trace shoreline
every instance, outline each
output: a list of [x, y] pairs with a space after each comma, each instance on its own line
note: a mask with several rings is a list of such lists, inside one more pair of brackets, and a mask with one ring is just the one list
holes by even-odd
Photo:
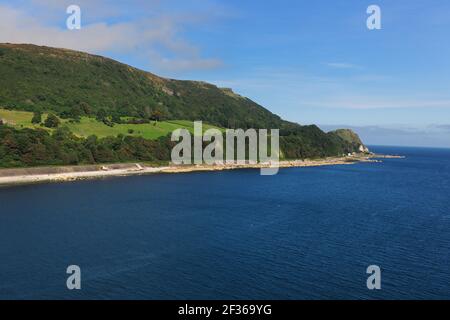
[[[118, 164], [102, 165], [80, 166], [46, 167], [11, 169], [0, 169], [0, 187], [44, 183], [66, 182], [83, 180], [100, 179], [110, 177], [114, 177], [158, 174], [169, 174], [214, 171], [223, 171], [245, 169], [254, 169], [269, 168], [271, 164], [234, 164], [212, 165], [183, 165], [177, 166], [173, 165], [154, 167], [138, 163], [132, 164]], [[314, 160], [305, 160], [279, 161], [279, 168], [310, 167], [338, 165], [348, 165], [363, 162], [383, 162], [379, 159], [405, 158], [400, 156], [356, 154], [356, 155], [344, 157], [332, 157]]]

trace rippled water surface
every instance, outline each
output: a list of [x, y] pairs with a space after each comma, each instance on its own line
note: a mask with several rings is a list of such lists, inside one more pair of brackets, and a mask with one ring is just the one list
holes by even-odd
[[[409, 298], [450, 299], [450, 150], [378, 147], [375, 151], [407, 155], [407, 159], [386, 159], [382, 164], [364, 163], [347, 166], [283, 169], [277, 176], [263, 177], [255, 170], [132, 177], [69, 183], [0, 188], [0, 299], [41, 299], [235, 299], [382, 299]], [[378, 264], [382, 269], [382, 291], [373, 292], [366, 289], [366, 267]], [[82, 291], [66, 290], [66, 267], [75, 264], [82, 269]]]

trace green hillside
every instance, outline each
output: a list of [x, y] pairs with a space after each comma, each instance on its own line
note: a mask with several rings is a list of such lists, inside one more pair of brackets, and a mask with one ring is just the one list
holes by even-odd
[[[192, 130], [192, 121], [201, 120], [217, 128], [251, 128], [280, 129], [280, 144], [282, 156], [287, 159], [296, 159], [342, 155], [359, 149], [361, 141], [352, 135], [344, 136], [338, 132], [325, 133], [316, 126], [305, 126], [285, 121], [251, 100], [236, 94], [230, 89], [225, 89], [203, 82], [174, 80], [162, 78], [110, 59], [75, 51], [30, 45], [0, 44], [0, 143], [0, 166], [26, 166], [50, 163], [65, 164], [69, 161], [62, 153], [73, 153], [69, 163], [93, 163], [102, 161], [169, 160], [166, 148], [170, 146], [165, 139], [175, 128], [185, 128]], [[42, 113], [43, 122], [49, 113], [56, 114], [60, 129], [42, 127], [39, 123], [32, 124], [33, 113]], [[150, 153], [140, 150], [151, 141], [160, 141], [164, 142]], [[101, 153], [85, 145], [87, 140], [92, 142], [95, 137]], [[58, 150], [56, 138], [67, 139], [63, 149]], [[44, 151], [53, 155], [48, 157], [43, 156]], [[111, 145], [111, 139], [119, 139]], [[35, 141], [30, 144], [26, 139]]]
[[94, 115], [104, 111], [108, 115], [126, 116], [142, 118], [150, 117], [156, 111], [161, 112], [165, 119], [202, 120], [222, 127], [235, 128], [260, 128], [279, 125], [280, 119], [267, 110], [248, 99], [239, 96], [226, 89], [221, 89], [213, 85], [201, 82], [172, 80], [159, 77], [107, 58], [74, 51], [29, 45], [18, 45], [0, 44], [0, 106], [7, 107], [17, 110], [32, 111], [39, 110], [46, 111], [51, 110], [63, 116]]

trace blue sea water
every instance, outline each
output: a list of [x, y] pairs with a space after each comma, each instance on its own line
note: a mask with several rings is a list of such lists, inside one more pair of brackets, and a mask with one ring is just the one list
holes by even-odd
[[[283, 169], [276, 177], [260, 176], [258, 170], [143, 176], [68, 183], [19, 186], [0, 189], [0, 299], [450, 299], [450, 150], [388, 147], [372, 147], [376, 152], [405, 155], [407, 159], [386, 159], [381, 163], [362, 163], [354, 165]], [[70, 265], [80, 265], [82, 273], [82, 290], [69, 292], [66, 287], [66, 268]], [[368, 265], [379, 265], [382, 270], [382, 290], [370, 291], [366, 286]]]

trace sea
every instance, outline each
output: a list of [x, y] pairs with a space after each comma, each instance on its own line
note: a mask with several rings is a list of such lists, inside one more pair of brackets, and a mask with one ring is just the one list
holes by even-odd
[[[391, 147], [372, 146], [372, 152], [403, 155], [406, 159], [384, 159], [379, 163], [361, 163], [350, 165], [282, 169], [276, 176], [261, 176], [259, 170], [248, 170], [121, 177], [98, 180], [6, 187], [0, 188], [0, 299], [158, 299], [208, 299], [286, 299], [290, 300], [335, 299], [351, 300], [394, 299], [450, 299], [450, 149]], [[368, 288], [369, 266], [378, 266], [380, 271], [376, 274], [380, 289]], [[79, 283], [80, 289], [69, 290], [74, 283]]]

